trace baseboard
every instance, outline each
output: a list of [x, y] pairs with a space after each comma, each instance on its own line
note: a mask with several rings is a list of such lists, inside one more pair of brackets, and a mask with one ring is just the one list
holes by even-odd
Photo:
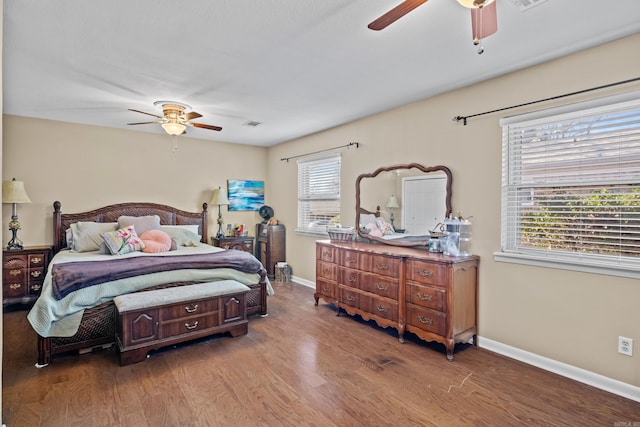
[[557, 374], [589, 385], [635, 401], [640, 402], [640, 388], [617, 380], [570, 365], [541, 356], [483, 337], [478, 337], [478, 346], [494, 352], [523, 362]]
[[311, 288], [315, 290], [316, 285], [315, 282], [310, 281], [299, 277], [297, 276], [291, 276], [291, 281], [302, 285]]

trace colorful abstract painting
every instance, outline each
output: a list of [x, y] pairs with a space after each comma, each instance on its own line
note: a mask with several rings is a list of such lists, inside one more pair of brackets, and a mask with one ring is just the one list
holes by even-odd
[[228, 187], [229, 211], [258, 211], [264, 204], [264, 181], [240, 180], [227, 180]]

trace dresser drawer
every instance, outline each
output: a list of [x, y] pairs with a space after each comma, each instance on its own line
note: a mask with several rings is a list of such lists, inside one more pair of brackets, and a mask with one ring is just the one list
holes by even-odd
[[349, 288], [341, 285], [339, 285], [339, 302], [352, 307], [358, 308], [362, 308], [366, 309], [370, 306], [371, 302], [371, 297], [368, 295]]
[[436, 310], [443, 312], [447, 312], [447, 305], [446, 290], [439, 287], [421, 285], [413, 282], [407, 282], [406, 291], [406, 301], [419, 306]]
[[319, 260], [324, 261], [330, 263], [334, 263], [336, 262], [335, 257], [335, 248], [321, 245], [318, 245], [317, 253], [316, 253], [318, 261]]
[[398, 301], [398, 279], [372, 274], [362, 273], [361, 275], [362, 289], [377, 295], [392, 299]]
[[316, 276], [327, 280], [334, 281], [337, 279], [337, 273], [336, 275], [337, 268], [336, 264], [326, 262], [319, 260], [316, 263]]
[[335, 301], [337, 299], [337, 295], [336, 290], [337, 286], [334, 282], [326, 280], [322, 278], [316, 278], [316, 293], [320, 296], [322, 296], [331, 301]]
[[396, 258], [393, 258], [377, 255], [372, 256], [371, 269], [370, 271], [376, 274], [392, 277], [398, 277], [399, 272], [400, 260]]
[[38, 268], [42, 269], [46, 266], [47, 256], [43, 253], [35, 253], [33, 254], [29, 254], [28, 257], [28, 262], [27, 264], [29, 268]]
[[389, 300], [389, 299], [373, 297], [369, 299], [369, 307], [361, 307], [361, 308], [374, 315], [385, 318], [390, 320], [397, 321], [398, 319], [398, 305], [397, 301]]
[[176, 319], [186, 318], [199, 315], [211, 313], [219, 311], [219, 299], [216, 298], [210, 299], [195, 301], [191, 301], [179, 304], [172, 305], [161, 308], [161, 316], [163, 321], [168, 321]]
[[407, 262], [407, 269], [406, 274], [407, 280], [409, 280], [421, 283], [445, 286], [444, 277], [445, 269], [438, 264], [409, 259]]
[[345, 267], [367, 271], [371, 271], [371, 261], [372, 257], [370, 255], [356, 251], [353, 251], [341, 249], [339, 252], [339, 265]]
[[338, 283], [347, 287], [359, 289], [366, 290], [363, 285], [362, 277], [364, 274], [357, 270], [342, 268], [338, 269]]
[[26, 295], [26, 285], [24, 281], [18, 280], [9, 279], [5, 278], [3, 282], [3, 298], [20, 297]]
[[408, 303], [407, 306], [407, 324], [414, 326], [420, 329], [440, 335], [445, 336], [447, 331], [446, 324], [446, 314], [444, 313], [426, 308], [420, 307], [416, 305]]

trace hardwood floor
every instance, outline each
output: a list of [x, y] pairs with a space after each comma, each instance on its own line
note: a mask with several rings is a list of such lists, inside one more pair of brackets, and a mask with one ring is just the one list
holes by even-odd
[[313, 290], [293, 283], [273, 283], [277, 295], [269, 298], [269, 317], [250, 317], [248, 335], [233, 338], [224, 335], [152, 353], [150, 359], [120, 368], [114, 348], [89, 354], [60, 357], [44, 369], [35, 368], [36, 338], [26, 319], [26, 310], [4, 313], [3, 420], [8, 427], [35, 426], [367, 426], [494, 426], [542, 425], [547, 426], [640, 426], [640, 403], [626, 399], [469, 345], [456, 346], [455, 362], [446, 361], [443, 345], [422, 343], [408, 334], [406, 344], [400, 344], [395, 333], [345, 315], [336, 316], [332, 305], [313, 306]]

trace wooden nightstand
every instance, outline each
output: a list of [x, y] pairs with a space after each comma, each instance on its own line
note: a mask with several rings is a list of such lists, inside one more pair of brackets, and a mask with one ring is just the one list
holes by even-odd
[[42, 286], [52, 254], [52, 246], [32, 246], [17, 250], [3, 250], [3, 307], [15, 304], [31, 304], [37, 299], [40, 294]]
[[254, 237], [244, 236], [246, 237], [226, 237], [220, 238], [212, 237], [211, 240], [213, 246], [220, 247], [226, 249], [235, 249], [245, 251], [253, 254], [254, 250]]

